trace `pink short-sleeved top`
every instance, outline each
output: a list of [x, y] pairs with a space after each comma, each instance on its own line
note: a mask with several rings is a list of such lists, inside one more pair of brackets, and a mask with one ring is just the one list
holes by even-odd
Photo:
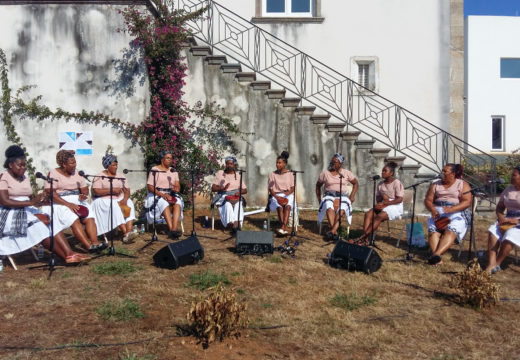
[[509, 185], [501, 194], [499, 202], [502, 202], [507, 210], [514, 211], [520, 211], [520, 191], [516, 189], [513, 185]]
[[[62, 175], [57, 169], [52, 169], [47, 175], [57, 180], [54, 183], [53, 187], [56, 191], [57, 195], [58, 194], [68, 191], [74, 190], [78, 190], [82, 188], [87, 186], [85, 179], [79, 175], [76, 171], [71, 175], [69, 176]], [[50, 189], [50, 185], [47, 181], [45, 184], [45, 189]]]
[[32, 195], [32, 190], [30, 182], [27, 176], [24, 176], [21, 181], [15, 178], [6, 170], [0, 176], [0, 190], [7, 190], [9, 198], [12, 199], [19, 196], [28, 196]]
[[[327, 170], [320, 173], [318, 181], [325, 185], [325, 191], [329, 191], [340, 192], [340, 179], [339, 175], [332, 175], [330, 171]], [[345, 177], [342, 180], [342, 192], [345, 193], [347, 189], [348, 184], [355, 178], [352, 172], [348, 170], [344, 169], [340, 169], [340, 173]]]
[[[161, 172], [155, 173], [156, 180], [155, 178], [156, 183], [155, 184], [156, 188], [168, 189], [172, 189], [176, 182], [179, 182], [179, 177], [177, 172], [171, 172]], [[154, 185], [154, 173], [150, 171], [147, 182], [147, 185]], [[154, 166], [151, 170], [164, 171], [155, 166]]]
[[443, 185], [441, 180], [436, 181], [433, 185], [434, 185], [434, 201], [443, 201], [450, 202], [455, 204], [459, 203], [462, 196], [464, 181], [461, 179], [455, 179], [455, 182], [448, 189]]
[[[110, 189], [110, 183], [109, 179], [100, 177], [103, 176], [107, 177], [107, 173], [102, 172], [97, 174], [92, 183], [92, 189]], [[129, 188], [126, 178], [124, 175], [117, 173], [114, 177], [118, 178], [122, 178], [124, 180], [118, 179], [113, 180], [113, 188], [118, 188], [122, 189], [125, 188]], [[110, 195], [105, 195], [100, 198], [110, 198]]]
[[[216, 174], [212, 185], [217, 185], [223, 187], [229, 183], [230, 185], [226, 191], [231, 191], [240, 189], [240, 174], [236, 172], [227, 174], [223, 170], [219, 170]], [[242, 179], [242, 189], [248, 189], [243, 179]]]
[[377, 195], [380, 196], [386, 195], [390, 199], [395, 199], [398, 197], [404, 197], [404, 187], [402, 183], [398, 179], [394, 179], [391, 183], [385, 183], [385, 181], [382, 181], [378, 184], [377, 189]]
[[294, 187], [294, 176], [292, 172], [288, 171], [287, 172], [279, 174], [277, 172], [273, 172], [269, 174], [268, 189], [272, 189], [276, 193], [280, 193], [291, 189], [291, 187]]

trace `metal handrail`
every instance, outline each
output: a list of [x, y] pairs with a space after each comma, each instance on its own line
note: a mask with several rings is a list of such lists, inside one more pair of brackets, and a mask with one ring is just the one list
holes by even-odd
[[[476, 186], [482, 187], [493, 202], [496, 194], [496, 158], [484, 152], [406, 109], [367, 88], [264, 30], [213, 0], [165, 0], [169, 8], [193, 12], [206, 7], [207, 15], [187, 23], [187, 27], [197, 39], [228, 56], [246, 67], [295, 94], [305, 101], [330, 114], [332, 118], [369, 136], [394, 150], [394, 155], [401, 154], [435, 172], [439, 172], [445, 164], [451, 162], [465, 164], [465, 179]], [[483, 169], [488, 175], [482, 177]]]

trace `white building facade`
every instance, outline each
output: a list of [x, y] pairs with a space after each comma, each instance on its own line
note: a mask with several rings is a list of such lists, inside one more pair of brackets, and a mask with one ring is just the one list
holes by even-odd
[[520, 147], [520, 140], [518, 136], [520, 129], [520, 103], [518, 99], [520, 92], [520, 41], [520, 17], [492, 16], [468, 16], [466, 20], [466, 86], [467, 110], [465, 118], [465, 128], [466, 138], [468, 142], [484, 151], [496, 154], [505, 153], [510, 153]]

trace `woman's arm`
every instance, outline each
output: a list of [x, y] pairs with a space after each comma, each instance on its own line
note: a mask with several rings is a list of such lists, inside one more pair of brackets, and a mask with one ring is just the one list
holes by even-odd
[[321, 188], [323, 184], [322, 182], [318, 181], [317, 180], [315, 191], [317, 199], [319, 204], [321, 203]]
[[168, 200], [170, 197], [171, 196], [155, 189], [153, 185], [147, 184], [147, 186], [148, 192], [149, 192], [166, 200]]
[[175, 183], [173, 185], [172, 189], [173, 191], [178, 193], [179, 191], [180, 193], [180, 183], [179, 181], [175, 181]]
[[425, 207], [431, 212], [432, 218], [436, 219], [439, 215], [433, 203], [434, 201], [434, 184], [431, 184], [429, 188], [425, 198], [424, 203]]
[[[101, 188], [94, 188], [92, 189], [95, 196], [103, 196], [110, 195], [110, 190], [108, 187], [107, 189]], [[114, 196], [118, 196], [121, 194], [122, 190], [121, 188], [113, 188], [113, 194]]]
[[26, 201], [21, 201], [13, 200], [9, 198], [8, 190], [0, 190], [0, 205], [5, 206], [3, 207], [17, 208], [21, 208], [29, 206], [32, 206], [41, 201], [41, 196], [37, 197], [33, 199]]
[[349, 197], [352, 204], [355, 200], [355, 194], [357, 193], [359, 186], [358, 180], [355, 178], [350, 180], [350, 183], [352, 183], [353, 187], [352, 191]]

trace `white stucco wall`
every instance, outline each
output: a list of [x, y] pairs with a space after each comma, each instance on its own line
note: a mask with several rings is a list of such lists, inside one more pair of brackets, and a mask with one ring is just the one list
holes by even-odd
[[520, 79], [500, 78], [500, 58], [520, 58], [520, 17], [484, 16], [468, 16], [466, 23], [467, 42], [466, 53], [467, 75], [466, 81], [467, 101], [467, 120], [465, 125], [468, 141], [473, 145], [485, 151], [491, 152], [491, 116], [505, 116], [505, 152], [510, 152], [520, 147], [520, 142], [518, 135], [520, 128], [520, 104], [518, 100], [520, 92]]
[[[149, 113], [148, 88], [143, 64], [125, 64], [123, 51], [129, 47], [130, 36], [116, 31], [124, 26], [122, 16], [116, 11], [123, 6], [91, 5], [0, 5], [0, 46], [6, 54], [9, 67], [10, 87], [15, 91], [22, 86], [35, 85], [26, 98], [38, 95], [44, 96], [42, 103], [53, 109], [61, 108], [68, 111], [77, 112], [82, 110], [97, 111], [138, 124]], [[81, 124], [75, 122], [47, 121], [40, 122], [15, 120], [15, 126], [35, 163], [37, 170], [43, 172], [56, 167], [55, 155], [58, 150], [58, 133], [64, 131], [82, 132], [93, 131], [93, 155], [77, 156], [78, 168], [88, 173], [97, 173], [102, 169], [101, 158], [109, 144], [119, 156], [120, 168], [143, 168], [142, 152], [120, 133], [109, 126]], [[133, 190], [144, 185], [144, 175], [128, 175]], [[8, 145], [3, 128], [0, 132], [1, 156]], [[122, 76], [124, 70], [137, 76], [133, 78]], [[140, 85], [138, 80], [145, 80]]]
[[[379, 76], [378, 93], [444, 129], [448, 129], [450, 107], [449, 96], [450, 40], [450, 0], [353, 0], [327, 1], [321, 0], [321, 15], [324, 19], [323, 23], [257, 24], [259, 26], [346, 76], [351, 77], [351, 58], [361, 56], [377, 57], [379, 61]], [[255, 16], [255, 0], [218, 0], [219, 3], [248, 20]]]

